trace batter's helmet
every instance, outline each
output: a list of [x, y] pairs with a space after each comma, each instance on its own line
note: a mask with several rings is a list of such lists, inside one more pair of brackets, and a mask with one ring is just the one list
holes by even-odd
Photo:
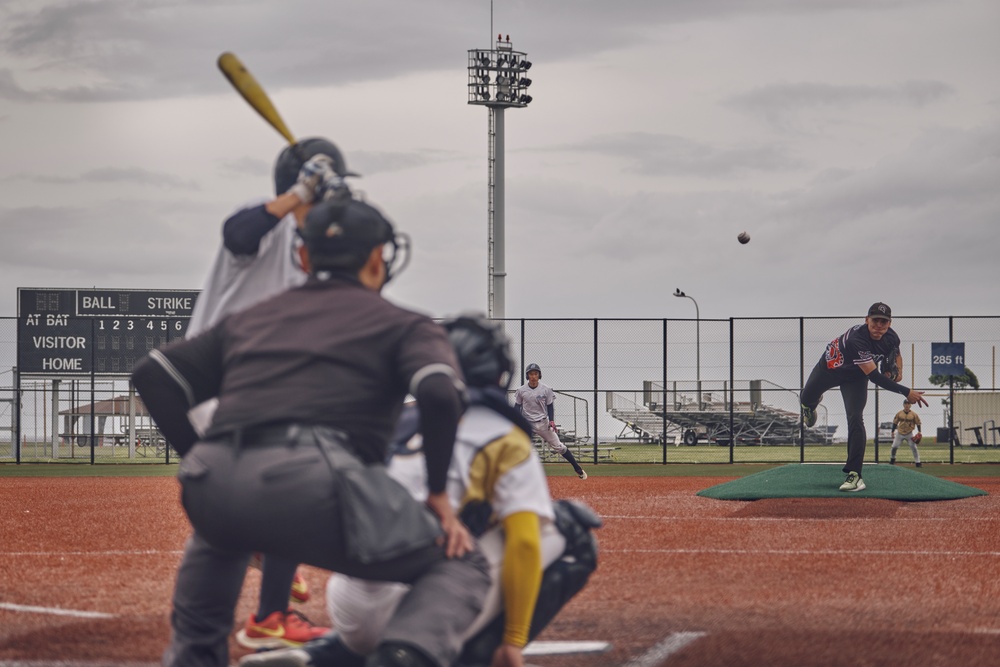
[[314, 273], [324, 271], [353, 273], [359, 270], [367, 260], [373, 248], [385, 244], [386, 283], [403, 270], [409, 259], [409, 238], [404, 234], [396, 234], [392, 224], [381, 212], [367, 203], [354, 199], [335, 199], [322, 202], [311, 209], [300, 232], [309, 254], [310, 264]]
[[466, 383], [473, 387], [482, 387], [499, 386], [504, 389], [508, 388], [511, 380], [514, 363], [510, 353], [509, 339], [503, 333], [500, 325], [478, 314], [465, 314], [446, 320], [443, 325], [456, 352]]
[[539, 365], [535, 363], [530, 363], [526, 368], [525, 373], [525, 377], [527, 380], [527, 375], [532, 371], [537, 371], [539, 374], [539, 380], [542, 376], [542, 372]]
[[280, 195], [285, 193], [296, 183], [300, 171], [305, 163], [314, 156], [319, 154], [326, 155], [332, 159], [333, 169], [340, 177], [357, 176], [359, 175], [348, 170], [344, 159], [339, 149], [331, 141], [321, 138], [307, 138], [287, 147], [279, 154], [274, 167], [274, 178], [276, 194]]

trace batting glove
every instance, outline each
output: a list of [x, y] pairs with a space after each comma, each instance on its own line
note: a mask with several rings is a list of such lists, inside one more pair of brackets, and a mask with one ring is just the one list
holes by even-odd
[[554, 432], [558, 432], [557, 426], [555, 422], [550, 420], [549, 424], [550, 430]]
[[351, 199], [351, 191], [344, 178], [332, 171], [332, 168], [329, 172], [324, 174], [322, 180], [316, 190], [316, 201], [327, 201], [335, 199]]
[[288, 190], [297, 196], [302, 203], [310, 204], [320, 196], [323, 181], [327, 174], [334, 175], [332, 159], [328, 156], [320, 154], [312, 157], [304, 164], [299, 173], [296, 184]]

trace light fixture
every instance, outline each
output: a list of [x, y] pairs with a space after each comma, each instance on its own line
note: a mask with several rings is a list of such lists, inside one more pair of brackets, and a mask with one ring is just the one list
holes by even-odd
[[525, 71], [526, 71], [531, 68], [532, 64], [531, 62], [526, 59], [522, 59], [520, 63], [520, 68]]
[[518, 82], [518, 85], [525, 88], [531, 85], [532, 81], [531, 79], [525, 78], [522, 77]]
[[531, 102], [533, 98], [529, 95], [524, 94], [520, 96], [518, 101], [523, 104], [527, 104]]
[[700, 411], [702, 403], [701, 381], [700, 370], [700, 310], [696, 300], [678, 288], [676, 288], [673, 296], [691, 299], [694, 304], [696, 309], [696, 388], [697, 400]]

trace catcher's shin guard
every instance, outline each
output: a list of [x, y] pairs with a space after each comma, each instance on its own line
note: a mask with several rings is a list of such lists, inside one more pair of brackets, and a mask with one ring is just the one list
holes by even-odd
[[[554, 502], [556, 526], [567, 542], [564, 553], [544, 571], [529, 632], [529, 640], [539, 635], [565, 605], [574, 596], [585, 586], [591, 573], [596, 569], [598, 548], [596, 536], [590, 531], [603, 525], [600, 518], [588, 507], [578, 501], [560, 500]], [[488, 667], [491, 663], [493, 653], [502, 642], [505, 620], [502, 613], [464, 644], [460, 658], [454, 663], [455, 667]]]

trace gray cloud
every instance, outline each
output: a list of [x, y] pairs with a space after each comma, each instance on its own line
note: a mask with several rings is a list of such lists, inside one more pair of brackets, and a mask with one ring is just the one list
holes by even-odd
[[[704, 311], [750, 317], [764, 312], [813, 315], [856, 311], [858, 296], [876, 292], [888, 302], [911, 303], [911, 313], [995, 313], [1000, 306], [1000, 292], [992, 288], [1000, 277], [996, 257], [996, 223], [1000, 215], [995, 183], [1000, 182], [1000, 125], [965, 130], [938, 128], [926, 131], [906, 148], [864, 169], [824, 171], [802, 188], [773, 193], [721, 189], [701, 192], [597, 192], [586, 185], [512, 182], [510, 191], [518, 193], [516, 206], [508, 206], [507, 251], [508, 294], [533, 296], [532, 282], [538, 267], [551, 267], [553, 254], [574, 259], [561, 265], [559, 280], [547, 285], [550, 300], [572, 304], [570, 312], [589, 313], [598, 302], [602, 313], [626, 316], [675, 313], [663, 299], [675, 284], [698, 297]], [[529, 297], [514, 302], [518, 313], [546, 316]], [[750, 245], [738, 245], [735, 236], [746, 229], [752, 236]], [[552, 201], [568, 202], [564, 208], [551, 206]]]
[[273, 168], [272, 162], [250, 157], [243, 157], [235, 159], [229, 160], [222, 163], [221, 168], [223, 174], [228, 177], [241, 178], [247, 176], [258, 177], [271, 175]]
[[[377, 151], [368, 151], [360, 150], [351, 152], [348, 162], [350, 169], [364, 176], [424, 167], [428, 165], [466, 159], [466, 155], [455, 152], [436, 149], [423, 148], [418, 150], [405, 152]], [[249, 157], [243, 157], [223, 162], [221, 166], [222, 173], [228, 177], [241, 178], [246, 176], [259, 177], [270, 177], [273, 169], [273, 162]]]
[[436, 149], [422, 148], [416, 151], [403, 152], [353, 151], [350, 158], [350, 167], [365, 175], [416, 168], [432, 164], [452, 161], [458, 159], [467, 159], [464, 154]]
[[200, 207], [178, 201], [160, 205], [134, 201], [120, 200], [92, 208], [65, 206], [40, 206], [0, 208], [0, 226], [4, 231], [4, 242], [0, 247], [0, 262], [5, 284], [20, 283], [14, 274], [25, 268], [42, 267], [56, 275], [69, 272], [126, 274], [136, 277], [146, 273], [175, 275], [189, 272], [200, 279], [206, 259], [199, 256], [203, 243], [198, 225], [189, 221], [209, 218], [213, 214]]
[[900, 84], [882, 86], [862, 85], [839, 85], [807, 82], [787, 84], [769, 84], [728, 98], [725, 102], [728, 106], [761, 117], [774, 124], [781, 125], [786, 117], [799, 111], [811, 109], [833, 109], [872, 103], [902, 105], [919, 108], [941, 100], [955, 93], [954, 87], [939, 81], [907, 81]]
[[199, 186], [195, 181], [184, 180], [162, 172], [156, 172], [140, 168], [118, 168], [110, 167], [90, 170], [77, 176], [57, 176], [41, 174], [21, 173], [2, 179], [8, 181], [17, 180], [50, 184], [73, 184], [78, 183], [113, 184], [120, 183], [146, 185], [166, 189], [199, 190]]
[[[224, 48], [245, 56], [248, 66], [270, 91], [288, 86], [315, 87], [400, 76], [411, 72], [450, 69], [464, 65], [466, 49], [491, 46], [489, 5], [461, 0], [430, 0], [421, 3], [384, 0], [332, 5], [324, 0], [249, 0], [235, 4], [219, 1], [155, 0], [139, 3], [116, 0], [18, 0], [0, 16], [0, 52], [20, 62], [16, 70], [0, 71], [0, 100], [88, 102], [151, 99], [222, 91], [225, 85], [214, 70], [215, 59]], [[646, 0], [614, 4], [592, 0], [585, 2], [507, 3], [496, 6], [496, 32], [514, 32], [514, 44], [529, 44], [546, 62], [557, 62], [651, 40], [650, 25], [763, 13], [807, 13], [843, 10], [875, 11], [914, 3], [906, 0], [762, 0], [751, 5], [735, 0], [688, 0], [668, 3]], [[50, 83], [35, 84], [44, 75]]]
[[743, 173], [760, 171], [767, 172], [789, 170], [803, 166], [800, 161], [786, 154], [781, 147], [773, 144], [720, 147], [682, 137], [641, 132], [628, 132], [601, 136], [575, 144], [551, 147], [543, 150], [553, 151], [589, 152], [615, 158], [624, 162], [626, 172], [647, 175], [682, 175], [705, 177], [729, 177]]
[[942, 222], [947, 230], [956, 231], [955, 225], [943, 222], [949, 218], [962, 219], [957, 212], [984, 206], [1000, 215], [995, 194], [996, 183], [1000, 182], [1000, 126], [994, 125], [967, 130], [937, 128], [926, 131], [901, 153], [886, 158], [871, 168], [849, 172], [842, 171], [818, 180], [804, 191], [789, 193], [783, 207], [791, 218], [807, 218], [818, 224], [836, 225], [843, 221], [865, 219], [895, 211], [914, 211], [929, 207], [954, 210], [956, 214], [946, 215]]

